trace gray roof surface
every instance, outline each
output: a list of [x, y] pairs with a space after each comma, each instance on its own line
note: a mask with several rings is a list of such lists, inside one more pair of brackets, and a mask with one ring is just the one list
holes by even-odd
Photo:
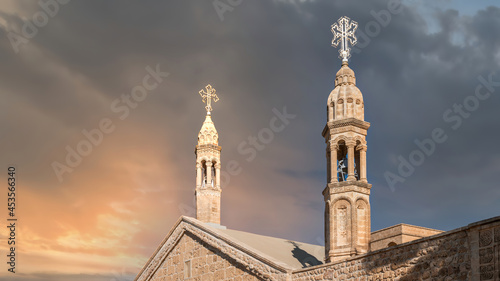
[[255, 234], [246, 232], [228, 229], [213, 229], [218, 232], [222, 233], [232, 238], [235, 242], [239, 242], [252, 248], [266, 255], [287, 265], [293, 269], [299, 269], [316, 265], [323, 264], [324, 260], [324, 246], [315, 245], [283, 239]]

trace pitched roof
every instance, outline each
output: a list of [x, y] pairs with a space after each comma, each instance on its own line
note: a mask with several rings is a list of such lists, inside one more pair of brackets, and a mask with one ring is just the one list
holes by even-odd
[[261, 235], [240, 231], [228, 229], [216, 229], [217, 232], [223, 233], [231, 237], [235, 241], [246, 246], [256, 252], [259, 252], [271, 257], [287, 265], [292, 269], [299, 269], [322, 264], [324, 260], [324, 247], [322, 246], [310, 244]]
[[270, 260], [274, 261], [278, 264], [284, 265], [286, 268], [295, 270], [311, 266], [323, 264], [324, 258], [324, 246], [310, 244], [273, 237], [261, 235], [235, 230], [217, 227], [212, 224], [204, 223], [196, 219], [189, 217], [182, 218], [203, 227], [209, 228], [212, 232], [216, 232], [219, 236], [230, 240], [234, 243], [260, 256], [266, 257]]
[[294, 270], [316, 265], [322, 264], [324, 255], [324, 247], [315, 245], [255, 234], [234, 230], [217, 228], [193, 218], [183, 216], [177, 222], [161, 243], [137, 276], [135, 280], [140, 281], [149, 280], [159, 268], [170, 252], [175, 246], [184, 232], [188, 232], [196, 236], [209, 245], [223, 252], [234, 260], [243, 264], [256, 275], [264, 277], [276, 276], [288, 273]]

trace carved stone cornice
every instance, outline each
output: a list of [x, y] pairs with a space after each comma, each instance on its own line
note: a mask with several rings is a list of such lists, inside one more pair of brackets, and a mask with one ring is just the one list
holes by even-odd
[[358, 181], [342, 181], [344, 182], [330, 183], [329, 182], [328, 186], [334, 188], [338, 187], [351, 186], [358, 186], [367, 188], [371, 188], [372, 185], [367, 183], [365, 183]]
[[366, 182], [358, 180], [359, 181], [348, 181], [328, 183], [326, 187], [323, 191], [323, 195], [326, 196], [330, 194], [334, 194], [348, 192], [352, 191], [361, 193], [369, 195], [372, 185]]
[[221, 147], [221, 146], [210, 144], [204, 144], [202, 145], [196, 145], [195, 148], [195, 155], [198, 152], [202, 152], [207, 151], [211, 152], [212, 151], [216, 151], [220, 152], [222, 148]]
[[345, 118], [347, 119], [342, 119], [338, 120], [328, 121], [323, 130], [322, 135], [324, 137], [326, 137], [328, 131], [338, 133], [346, 131], [353, 131], [353, 130], [359, 133], [366, 135], [366, 131], [370, 127], [370, 123], [365, 121], [360, 120], [356, 118]]
[[345, 118], [347, 119], [343, 119], [331, 121], [330, 120], [327, 124], [330, 129], [332, 129], [340, 127], [350, 126], [350, 125], [358, 127], [366, 130], [370, 127], [370, 123], [365, 121], [360, 120], [356, 118]]
[[287, 280], [288, 273], [292, 270], [263, 255], [256, 253], [242, 245], [231, 240], [228, 236], [214, 231], [209, 228], [202, 225], [202, 223], [194, 219], [186, 217], [181, 217], [171, 231], [165, 238], [152, 256], [137, 276], [134, 281], [149, 281], [161, 266], [168, 255], [175, 247], [185, 233], [190, 233], [223, 255], [241, 265], [248, 271], [262, 279], [267, 280]]

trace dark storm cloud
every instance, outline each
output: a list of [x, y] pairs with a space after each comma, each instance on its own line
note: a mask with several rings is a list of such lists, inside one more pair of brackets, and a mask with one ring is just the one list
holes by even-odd
[[[388, 36], [380, 36], [379, 40], [386, 40], [396, 47], [402, 42], [413, 42], [404, 48], [404, 52], [388, 54], [382, 60], [392, 61], [391, 70], [400, 70], [398, 74], [389, 75], [390, 79], [383, 89], [377, 89], [376, 98], [382, 100], [382, 106], [376, 111], [368, 110], [376, 115], [381, 111], [383, 119], [373, 115], [372, 123], [381, 129], [372, 131], [372, 137], [380, 141], [371, 147], [370, 161], [372, 169], [370, 175], [376, 179], [374, 186], [385, 188], [383, 172], [397, 170], [397, 162], [390, 163], [391, 158], [400, 155], [408, 159], [409, 154], [418, 147], [412, 142], [416, 139], [430, 138], [433, 128], [442, 128], [448, 136], [446, 143], [437, 145], [435, 153], [427, 157], [425, 161], [405, 183], [399, 184], [394, 194], [385, 194], [381, 204], [392, 207], [380, 209], [389, 222], [381, 225], [389, 225], [401, 220], [406, 221], [438, 228], [449, 229], [476, 220], [497, 215], [499, 210], [487, 197], [499, 199], [494, 175], [498, 172], [499, 151], [493, 147], [499, 139], [497, 117], [498, 96], [494, 93], [466, 118], [456, 131], [451, 128], [456, 122], [446, 122], [442, 115], [456, 104], [462, 104], [468, 96], [473, 96], [479, 83], [478, 76], [486, 78], [492, 73], [496, 73], [492, 81], [499, 81], [498, 64], [498, 36], [492, 36], [498, 27], [498, 8], [490, 7], [471, 18], [462, 16], [455, 10], [436, 11], [435, 16], [439, 23], [440, 31], [430, 35], [425, 33], [425, 29], [411, 31], [403, 38], [391, 38], [391, 29], [398, 24], [397, 19], [387, 30]], [[404, 205], [414, 207], [413, 211], [422, 214], [411, 217], [408, 212], [401, 213], [399, 208]], [[383, 56], [384, 44], [369, 46]], [[379, 66], [376, 74], [388, 77], [384, 66]], [[366, 89], [370, 90], [370, 80], [363, 80]], [[374, 205], [377, 205], [377, 193], [374, 189]], [[399, 61], [395, 62], [389, 56], [395, 56]], [[374, 222], [381, 221], [374, 216]], [[478, 26], [488, 31], [478, 30]], [[488, 32], [490, 36], [483, 35]]]
[[[0, 82], [3, 99], [1, 120], [3, 164], [15, 163], [26, 168], [26, 177], [38, 184], [32, 189], [49, 187], [54, 196], [59, 196], [58, 184], [49, 163], [63, 159], [66, 145], [75, 145], [81, 138], [81, 130], [95, 128], [102, 117], [117, 118], [110, 108], [110, 103], [142, 81], [146, 66], [159, 66], [171, 75], [133, 111], [127, 120], [115, 123], [118, 128], [107, 143], [121, 154], [153, 145], [163, 169], [170, 169], [165, 184], [169, 196], [192, 206], [194, 157], [193, 150], [205, 113], [197, 92], [208, 83], [214, 85], [221, 100], [215, 104], [213, 118], [221, 138], [223, 169], [230, 160], [238, 162], [243, 172], [232, 177], [223, 194], [222, 222], [232, 228], [319, 244], [323, 235], [323, 205], [321, 192], [325, 185], [325, 145], [321, 133], [325, 123], [325, 105], [340, 63], [337, 50], [331, 47], [330, 25], [345, 14], [358, 22], [360, 31], [369, 34], [366, 28], [388, 9], [388, 1], [271, 1], [244, 1], [220, 19], [211, 1], [73, 1], [66, 5], [15, 55], [4, 28], [0, 28]], [[499, 88], [455, 131], [443, 118], [443, 113], [475, 92], [479, 76], [486, 77], [496, 71], [495, 81], [499, 81], [500, 41], [500, 9], [494, 6], [482, 9], [472, 16], [463, 16], [459, 10], [434, 10], [432, 16], [439, 28], [431, 34], [423, 15], [406, 5], [399, 14], [390, 14], [391, 20], [368, 42], [358, 35], [360, 52], [354, 52], [350, 62], [364, 97], [366, 120], [372, 124], [368, 138], [368, 178], [372, 185], [372, 230], [403, 222], [444, 229], [458, 227], [479, 219], [498, 215], [497, 175], [500, 169], [498, 122]], [[406, 158], [416, 147], [413, 140], [430, 138], [432, 129], [442, 127], [448, 137], [403, 184], [399, 182], [392, 193], [384, 177], [385, 171], [397, 172], [399, 154]], [[296, 116], [251, 162], [237, 150], [238, 145], [268, 126], [274, 109], [282, 111], [283, 107]], [[68, 180], [96, 174], [114, 175], [128, 181], [111, 168], [106, 169], [106, 151], [97, 149], [87, 158], [98, 166], [77, 170]], [[175, 201], [168, 218], [156, 219], [154, 238], [159, 241], [180, 214]], [[24, 24], [15, 14], [1, 13], [1, 17], [16, 25]], [[39, 8], [28, 0], [28, 17]], [[115, 199], [109, 191], [109, 202]]]

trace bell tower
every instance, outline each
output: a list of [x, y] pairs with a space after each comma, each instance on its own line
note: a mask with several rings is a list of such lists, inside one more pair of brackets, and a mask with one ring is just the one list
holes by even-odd
[[207, 85], [204, 92], [203, 88], [199, 93], [206, 105], [207, 114], [204, 122], [198, 135], [198, 143], [195, 149], [196, 161], [196, 187], [195, 191], [196, 205], [196, 218], [203, 222], [216, 225], [220, 225], [221, 189], [220, 184], [220, 171], [221, 167], [220, 156], [221, 148], [218, 144], [218, 134], [214, 124], [211, 118], [211, 102], [217, 102], [219, 99], [211, 85]]
[[346, 17], [342, 17], [331, 28], [334, 35], [332, 45], [336, 47], [341, 44], [339, 51], [342, 65], [335, 78], [335, 87], [330, 94], [327, 101], [327, 123], [322, 133], [327, 145], [326, 149], [327, 163], [327, 185], [323, 192], [325, 203], [325, 256], [326, 262], [334, 262], [352, 256], [368, 252], [369, 248], [371, 230], [370, 225], [370, 207], [369, 198], [371, 186], [367, 181], [366, 168], [366, 136], [370, 123], [364, 121], [364, 105], [362, 93], [356, 86], [356, 80], [354, 72], [348, 65], [350, 54], [349, 44], [354, 45], [357, 41], [354, 34], [358, 24]]

